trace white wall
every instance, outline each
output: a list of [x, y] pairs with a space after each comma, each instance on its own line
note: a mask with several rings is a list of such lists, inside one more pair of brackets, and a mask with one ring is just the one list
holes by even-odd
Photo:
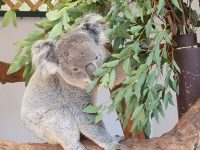
[[[11, 140], [18, 142], [27, 142], [31, 141], [35, 142], [39, 142], [39, 140], [31, 134], [23, 124], [20, 119], [20, 108], [21, 102], [25, 87], [24, 88], [24, 83], [19, 83], [9, 84], [9, 83], [4, 85], [0, 84], [0, 139]], [[29, 32], [35, 30], [34, 23], [40, 18], [27, 18], [19, 19], [18, 17], [18, 28], [14, 28], [12, 25], [7, 28], [0, 29], [0, 60], [6, 62], [11, 62], [11, 61], [15, 54], [15, 48], [14, 43], [19, 40], [25, 38]], [[0, 23], [2, 20], [2, 18], [0, 18]]]

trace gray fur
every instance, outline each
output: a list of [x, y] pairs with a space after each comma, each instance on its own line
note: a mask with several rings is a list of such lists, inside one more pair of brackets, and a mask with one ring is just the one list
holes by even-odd
[[[80, 26], [65, 35], [59, 40], [57, 42], [49, 40], [37, 42], [33, 47], [33, 64], [35, 64], [36, 70], [29, 83], [24, 94], [21, 111], [21, 116], [26, 125], [39, 137], [48, 142], [54, 144], [61, 144], [65, 150], [87, 150], [80, 142], [80, 135], [81, 133], [95, 142], [100, 146], [106, 150], [114, 150], [119, 148], [123, 150], [127, 149], [124, 145], [118, 144], [116, 140], [109, 135], [102, 122], [95, 124], [90, 122], [91, 114], [84, 113], [83, 110], [88, 104], [95, 103], [95, 92], [90, 94], [86, 92], [86, 87], [91, 81], [92, 76], [91, 72], [92, 72], [103, 63], [107, 56], [100, 43], [105, 43], [98, 37], [95, 38], [99, 40], [99, 43], [96, 42], [94, 37], [90, 35], [91, 33], [82, 29], [84, 25], [85, 20]], [[99, 35], [103, 35], [104, 31], [100, 28], [98, 28]], [[96, 16], [92, 15], [93, 19], [99, 20], [100, 16]]]

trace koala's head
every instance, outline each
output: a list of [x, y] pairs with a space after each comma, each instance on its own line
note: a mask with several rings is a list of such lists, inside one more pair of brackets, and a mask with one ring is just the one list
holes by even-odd
[[[100, 34], [94, 34], [97, 36], [95, 40], [92, 34], [83, 28], [82, 24], [80, 26], [69, 32], [65, 34], [62, 38], [57, 41], [47, 40], [43, 41], [39, 41], [35, 43], [32, 49], [33, 61], [36, 67], [36, 68], [40, 69], [43, 75], [48, 75], [58, 73], [67, 83], [80, 88], [85, 89], [91, 82], [93, 78], [93, 72], [101, 65], [102, 65], [108, 55], [105, 50], [100, 43], [102, 43], [100, 38]], [[97, 44], [96, 40], [99, 40], [99, 43]], [[103, 31], [98, 31], [101, 32]]]

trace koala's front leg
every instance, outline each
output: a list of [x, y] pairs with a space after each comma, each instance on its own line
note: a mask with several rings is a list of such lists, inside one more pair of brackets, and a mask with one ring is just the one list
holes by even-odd
[[[44, 117], [45, 118], [40, 127], [42, 126], [43, 134], [48, 136], [47, 141], [50, 141], [51, 138], [57, 139], [58, 143], [61, 144], [64, 149], [65, 150], [86, 150], [85, 146], [80, 142], [80, 132], [77, 125], [76, 126], [76, 122], [69, 108], [67, 107], [61, 107], [54, 110], [49, 111]], [[43, 138], [44, 140], [46, 139], [44, 138]]]
[[86, 114], [81, 117], [83, 118], [79, 118], [79, 121], [77, 123], [79, 129], [83, 135], [84, 135], [95, 142], [96, 143], [101, 147], [105, 149], [106, 150], [118, 150], [116, 149], [123, 150], [128, 150], [127, 147], [121, 144], [117, 143], [115, 139], [107, 132], [104, 126], [103, 122], [100, 122], [96, 124], [94, 123], [89, 123], [91, 122], [87, 119], [90, 117], [89, 114]]

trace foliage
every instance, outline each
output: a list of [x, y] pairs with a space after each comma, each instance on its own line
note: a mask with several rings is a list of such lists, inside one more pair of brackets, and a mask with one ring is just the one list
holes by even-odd
[[[101, 106], [88, 106], [84, 111], [95, 115], [94, 119], [96, 123], [102, 119], [102, 111], [107, 110], [110, 112], [116, 109], [119, 113], [119, 118], [125, 128], [130, 119], [135, 121], [132, 127], [132, 132], [144, 131], [147, 137], [150, 135], [151, 128], [150, 121], [153, 117], [158, 121], [160, 116], [164, 116], [163, 105], [166, 109], [169, 103], [173, 105], [171, 89], [178, 93], [178, 76], [179, 68], [174, 60], [173, 55], [169, 50], [173, 44], [170, 35], [174, 30], [169, 26], [171, 25], [166, 18], [169, 18], [169, 14], [166, 10], [166, 0], [153, 1], [151, 0], [134, 0], [136, 1], [125, 0], [59, 0], [55, 7], [46, 14], [46, 18], [36, 23], [36, 26], [42, 30], [31, 32], [26, 39], [22, 40], [17, 43], [18, 51], [7, 73], [11, 73], [15, 72], [25, 65], [24, 76], [28, 81], [34, 71], [32, 68], [31, 59], [31, 47], [34, 42], [40, 39], [51, 38], [58, 38], [66, 32], [80, 23], [84, 15], [92, 12], [99, 13], [104, 16], [106, 21], [110, 24], [110, 28], [107, 33], [110, 37], [113, 47], [113, 51], [112, 55], [107, 62], [94, 72], [97, 77], [88, 88], [88, 92], [92, 90], [94, 86], [113, 88], [116, 76], [116, 68], [119, 64], [123, 63], [123, 70], [127, 76], [120, 86], [114, 89], [111, 94], [113, 102], [110, 106], [103, 105]], [[182, 12], [182, 7], [179, 0], [167, 0], [170, 4], [171, 9], [176, 10], [173, 12]], [[133, 6], [137, 8], [135, 13], [132, 10]], [[164, 78], [164, 82], [160, 82], [159, 78]]]
[[[181, 0], [172, 1], [166, 0], [167, 9], [166, 10], [166, 17], [172, 31], [173, 35], [179, 34], [183, 34], [196, 32], [197, 27], [200, 27], [200, 14], [198, 14], [196, 10], [192, 9], [192, 3], [196, 1], [192, 0], [188, 0], [185, 2], [184, 2]], [[177, 7], [173, 7], [174, 4]], [[200, 5], [200, 0], [199, 3]]]

